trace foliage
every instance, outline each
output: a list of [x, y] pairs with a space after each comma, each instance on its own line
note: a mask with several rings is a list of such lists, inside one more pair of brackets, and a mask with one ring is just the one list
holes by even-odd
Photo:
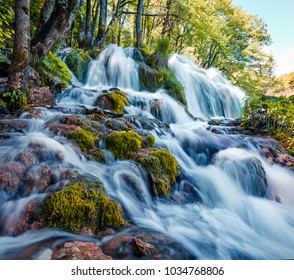
[[95, 138], [94, 134], [90, 132], [83, 129], [77, 129], [71, 133], [70, 138], [74, 139], [83, 151], [86, 152], [90, 149], [94, 147], [95, 142]]
[[1, 105], [0, 106], [5, 109], [8, 109], [10, 113], [14, 113], [16, 111], [23, 111], [27, 109], [28, 109], [27, 98], [27, 96], [22, 93], [20, 89], [15, 88], [10, 92], [6, 92], [2, 94], [1, 103], [0, 101]]
[[9, 0], [4, 0], [4, 3], [1, 2], [0, 9], [0, 49], [8, 49], [12, 48], [12, 37], [14, 33], [13, 26], [14, 18], [13, 1]]
[[121, 214], [121, 208], [119, 204], [105, 195], [101, 181], [94, 182], [80, 181], [75, 181], [70, 184], [63, 190], [49, 195], [45, 200], [43, 208], [43, 212], [48, 225], [48, 226], [72, 232], [78, 232], [83, 227], [88, 227], [94, 230], [103, 230], [109, 227], [118, 228], [124, 224], [124, 220]]
[[293, 149], [294, 129], [294, 103], [291, 98], [279, 97], [264, 95], [249, 94], [245, 100], [244, 109], [244, 126], [248, 126], [255, 127], [262, 130], [264, 134], [269, 135], [276, 139], [286, 148], [291, 150]]
[[105, 138], [105, 142], [106, 148], [110, 150], [113, 154], [116, 159], [128, 159], [131, 153], [137, 151], [142, 148], [142, 137], [138, 134], [136, 132], [130, 131], [123, 131], [121, 132], [115, 132], [110, 134]]
[[172, 96], [177, 100], [184, 105], [188, 105], [187, 104], [183, 85], [179, 82], [173, 72], [169, 69], [166, 68], [156, 73], [157, 81], [158, 85], [166, 89], [170, 94]]
[[83, 81], [87, 72], [87, 67], [90, 59], [88, 55], [84, 53], [83, 54], [79, 54], [76, 52], [71, 52], [66, 58], [66, 63], [69, 68], [76, 76], [80, 81]]
[[46, 81], [45, 84], [50, 84], [52, 80], [52, 78], [57, 77], [63, 85], [64, 89], [65, 88], [70, 85], [71, 75], [66, 65], [59, 57], [55, 55], [51, 52], [49, 52], [49, 54], [41, 61], [36, 58], [34, 58], [34, 62], [36, 70], [40, 73], [41, 78], [45, 81]]
[[126, 96], [123, 92], [119, 91], [114, 91], [116, 92], [113, 92], [98, 96], [96, 103], [96, 105], [99, 105], [102, 98], [107, 98], [107, 100], [111, 103], [113, 112], [118, 113], [123, 113], [124, 111], [124, 106], [128, 106], [129, 104], [128, 100], [127, 100]]

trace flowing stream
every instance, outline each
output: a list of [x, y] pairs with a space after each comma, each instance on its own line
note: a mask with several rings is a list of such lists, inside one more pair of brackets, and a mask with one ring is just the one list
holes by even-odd
[[[235, 118], [241, 115], [243, 93], [224, 78], [215, 69], [205, 70], [201, 69], [185, 56], [174, 54], [169, 61], [169, 66], [184, 87], [188, 105], [187, 109], [176, 101], [163, 89], [159, 89], [155, 92], [140, 91], [139, 64], [133, 57], [133, 49], [123, 49], [111, 44], [90, 64], [86, 81], [82, 88], [67, 89], [58, 99], [58, 107], [68, 108], [68, 111], [42, 109], [43, 114], [37, 119], [29, 119], [26, 112], [20, 118], [26, 125], [23, 133], [16, 132], [8, 139], [1, 140], [0, 153], [0, 163], [14, 162], [20, 151], [27, 149], [33, 143], [39, 143], [47, 147], [48, 153], [43, 160], [59, 168], [72, 168], [99, 178], [104, 184], [109, 195], [120, 202], [132, 223], [144, 229], [161, 232], [171, 237], [181, 244], [196, 259], [285, 259], [294, 258], [294, 172], [276, 165], [270, 165], [259, 153], [259, 143], [267, 140], [257, 137], [226, 133], [216, 134], [209, 131], [207, 121], [212, 118]], [[177, 182], [172, 199], [156, 199], [150, 196], [146, 172], [130, 161], [111, 161], [106, 164], [90, 161], [79, 155], [71, 144], [61, 137], [53, 135], [45, 126], [61, 115], [72, 114], [78, 106], [93, 107], [97, 97], [102, 91], [117, 86], [126, 93], [130, 106], [125, 107], [126, 117], [138, 116], [168, 123], [170, 128], [163, 128], [155, 125], [151, 132], [156, 138], [156, 147], [168, 149], [176, 158], [182, 171], [181, 180]], [[7, 236], [0, 237], [0, 258], [12, 258], [33, 244], [38, 244], [42, 241], [63, 240], [81, 238], [67, 233], [48, 230], [28, 232], [17, 237]], [[12, 199], [13, 194], [1, 193], [1, 225], [6, 229], [13, 223], [17, 223], [18, 217], [28, 201], [36, 197], [43, 198], [45, 194], [36, 193], [16, 199]], [[31, 253], [36, 258], [49, 258], [40, 248]], [[57, 164], [55, 154], [62, 153], [62, 163]], [[156, 102], [160, 111], [155, 114], [153, 107]], [[136, 121], [137, 129], [142, 129], [142, 123]], [[280, 202], [274, 201], [277, 194]], [[188, 185], [190, 192], [186, 191]]]

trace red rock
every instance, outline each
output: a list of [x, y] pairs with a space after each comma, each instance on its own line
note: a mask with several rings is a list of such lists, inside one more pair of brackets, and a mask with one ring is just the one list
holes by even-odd
[[53, 252], [52, 259], [55, 260], [110, 260], [113, 258], [108, 255], [106, 255], [102, 252], [101, 248], [94, 243], [90, 242], [74, 241], [70, 241], [72, 242], [67, 242], [63, 244], [63, 245]]
[[12, 163], [8, 163], [2, 164], [0, 166], [0, 189], [4, 190], [5, 192], [12, 193], [16, 192], [17, 188], [22, 184], [24, 173], [24, 168], [22, 164], [15, 162], [10, 162]]
[[26, 169], [30, 169], [29, 168], [37, 163], [37, 159], [35, 155], [32, 153], [28, 151], [24, 151], [22, 152], [18, 155], [16, 159], [22, 163], [23, 163]]
[[156, 250], [154, 246], [146, 242], [144, 242], [140, 239], [138, 238], [134, 238], [132, 241], [133, 246], [137, 254], [137, 255], [142, 256], [151, 256], [155, 254], [156, 252]]
[[31, 89], [28, 96], [28, 104], [31, 106], [35, 107], [48, 106], [52, 106], [55, 104], [55, 100], [54, 96], [48, 88], [44, 87], [35, 87]]
[[42, 165], [37, 167], [30, 170], [28, 175], [27, 178], [27, 182], [25, 192], [26, 196], [27, 195], [33, 192], [44, 192], [48, 186], [57, 182], [57, 178], [53, 171], [52, 171], [51, 167], [44, 165]]
[[63, 135], [67, 137], [69, 137], [71, 133], [75, 130], [80, 129], [80, 127], [76, 125], [62, 124], [51, 124], [48, 128], [56, 134], [60, 134]]

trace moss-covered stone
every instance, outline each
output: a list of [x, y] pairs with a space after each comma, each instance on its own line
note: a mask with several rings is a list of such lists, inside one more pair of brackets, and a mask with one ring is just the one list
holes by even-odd
[[110, 150], [113, 154], [116, 159], [128, 159], [131, 153], [139, 150], [142, 146], [142, 137], [138, 134], [136, 132], [130, 131], [123, 131], [121, 132], [115, 132], [110, 134], [105, 138], [105, 142], [106, 148]]
[[133, 153], [131, 156], [132, 159], [141, 164], [148, 173], [155, 189], [155, 195], [162, 197], [166, 197], [171, 192], [172, 186], [176, 183], [176, 179], [180, 173], [178, 164], [176, 160], [170, 152], [164, 149], [158, 150], [154, 150], [146, 149], [141, 151], [137, 153]]
[[156, 139], [155, 138], [153, 135], [149, 135], [145, 137], [147, 138], [146, 139], [147, 147], [152, 147], [150, 148], [154, 147]]
[[83, 129], [79, 129], [74, 131], [70, 134], [70, 138], [74, 139], [83, 151], [85, 152], [89, 151], [89, 149], [93, 148], [95, 143], [95, 138], [94, 134], [90, 132]]
[[76, 52], [71, 52], [66, 58], [66, 63], [69, 68], [76, 76], [81, 82], [85, 77], [87, 70], [88, 64], [90, 60], [89, 56], [85, 53], [79, 54]]
[[114, 228], [118, 228], [124, 224], [124, 220], [121, 213], [121, 208], [118, 202], [110, 199], [104, 192], [104, 187], [100, 181], [92, 182], [80, 181], [73, 182], [63, 190], [50, 195], [44, 200], [43, 211], [45, 219], [48, 226], [71, 232], [78, 232], [83, 227], [88, 227], [94, 230], [103, 230], [109, 227]]
[[129, 103], [126, 97], [125, 93], [124, 93], [120, 91], [117, 91], [109, 93], [105, 94], [99, 95], [96, 101], [96, 105], [104, 109], [108, 109], [111, 110], [116, 113], [120, 113], [120, 114], [124, 113], [124, 106], [129, 106]]

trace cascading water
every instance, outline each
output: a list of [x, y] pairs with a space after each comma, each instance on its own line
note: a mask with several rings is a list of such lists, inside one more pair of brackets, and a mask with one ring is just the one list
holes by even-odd
[[[59, 106], [81, 104], [94, 106], [96, 97], [110, 87], [122, 87], [128, 98], [130, 105], [124, 108], [128, 118], [137, 117], [154, 120], [158, 119], [170, 125], [168, 127], [155, 126], [149, 130], [156, 138], [156, 147], [168, 149], [176, 158], [180, 166], [182, 174], [169, 199], [156, 199], [151, 196], [145, 171], [131, 161], [115, 161], [105, 164], [90, 161], [79, 155], [69, 141], [59, 136], [53, 136], [46, 126], [65, 113], [43, 109], [43, 114], [37, 119], [30, 119], [24, 114], [21, 121], [26, 123], [23, 133], [11, 134], [11, 139], [1, 140], [1, 162], [14, 162], [20, 151], [27, 151], [32, 143], [46, 145], [48, 153], [43, 156], [45, 162], [50, 162], [59, 168], [68, 168], [97, 177], [102, 181], [110, 196], [118, 200], [132, 223], [147, 230], [161, 232], [171, 237], [183, 246], [194, 258], [205, 259], [285, 259], [294, 257], [294, 174], [288, 169], [268, 164], [259, 152], [259, 145], [264, 139], [235, 134], [215, 134], [207, 130], [208, 126], [206, 122], [194, 119], [191, 115], [207, 118], [219, 116], [236, 117], [240, 115], [242, 93], [213, 70], [205, 73], [184, 56], [174, 55], [170, 61], [170, 66], [185, 87], [188, 104], [188, 111], [161, 89], [153, 93], [140, 91], [136, 61], [132, 59], [131, 51], [124, 51], [120, 48], [112, 45], [102, 52], [96, 61], [92, 61], [85, 86], [79, 89], [67, 90], [60, 97]], [[73, 239], [81, 237], [51, 230], [29, 232], [17, 237], [0, 237], [0, 258], [13, 258], [20, 255], [25, 255], [26, 247], [55, 239]], [[31, 196], [13, 200], [1, 193], [1, 212], [2, 226], [7, 230], [12, 223], [19, 219], [18, 215], [10, 215], [11, 209], [16, 209], [20, 212], [27, 202], [37, 197], [41, 200], [46, 195], [32, 192]], [[50, 256], [35, 249], [33, 258], [45, 258]], [[137, 120], [133, 122], [138, 130], [142, 130], [143, 125]], [[282, 204], [273, 200], [277, 194]]]
[[169, 66], [175, 74], [178, 79], [183, 85], [185, 89], [186, 98], [189, 112], [196, 116], [205, 118], [218, 117], [234, 118], [239, 117], [242, 113], [241, 105], [244, 94], [241, 90], [234, 86], [228, 81], [222, 77], [220, 73], [215, 69], [205, 70], [197, 67], [195, 63], [185, 56], [177, 54], [174, 54], [169, 61]]

